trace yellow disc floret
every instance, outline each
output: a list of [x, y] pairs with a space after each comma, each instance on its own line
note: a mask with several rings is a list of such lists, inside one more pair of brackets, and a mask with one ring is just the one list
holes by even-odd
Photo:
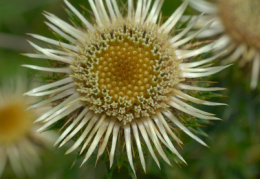
[[12, 143], [18, 139], [24, 137], [30, 130], [33, 122], [32, 119], [33, 119], [32, 112], [28, 111], [26, 111], [27, 105], [23, 104], [23, 102], [16, 101], [12, 101], [8, 103], [10, 104], [5, 104], [4, 106], [0, 106], [0, 144], [5, 145], [11, 144]]
[[74, 72], [73, 76], [78, 87], [78, 91], [82, 94], [82, 100], [90, 105], [90, 109], [94, 110], [97, 113], [105, 112], [108, 116], [113, 116], [124, 123], [130, 122], [134, 119], [137, 119], [142, 116], [148, 116], [155, 113], [158, 108], [162, 108], [166, 106], [167, 95], [172, 92], [173, 86], [179, 82], [179, 62], [176, 58], [173, 52], [168, 52], [166, 47], [168, 45], [150, 32], [145, 30], [137, 30], [134, 28], [129, 28], [125, 25], [110, 32], [98, 34], [97, 40], [92, 44], [85, 47], [80, 56], [71, 67]]

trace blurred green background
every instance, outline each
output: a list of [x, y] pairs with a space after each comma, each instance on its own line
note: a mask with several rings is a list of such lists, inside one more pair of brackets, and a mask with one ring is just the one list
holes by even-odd
[[[206, 148], [197, 143], [190, 138], [185, 136], [183, 150], [180, 152], [189, 164], [180, 166], [175, 164], [171, 167], [162, 162], [162, 169], [160, 170], [155, 166], [154, 162], [148, 162], [148, 172], [146, 176], [140, 167], [137, 169], [139, 178], [159, 179], [160, 178], [192, 179], [196, 178], [203, 179], [260, 179], [260, 88], [251, 92], [249, 88], [250, 74], [250, 68], [241, 70], [237, 65], [233, 65], [228, 69], [214, 76], [210, 80], [217, 81], [219, 86], [229, 89], [221, 94], [228, 96], [220, 100], [230, 105], [226, 107], [209, 108], [210, 112], [214, 112], [224, 121], [213, 122], [209, 125], [202, 128], [210, 136], [204, 139], [211, 148]], [[22, 72], [26, 72], [33, 77], [35, 73], [19, 66], [22, 64], [46, 64], [45, 60], [33, 60], [22, 56], [21, 53], [33, 51], [26, 41], [32, 39], [25, 33], [36, 33], [46, 36], [53, 37], [51, 32], [44, 24], [45, 19], [42, 14], [43, 11], [49, 11], [64, 19], [68, 19], [64, 9], [64, 3], [60, 0], [0, 0], [0, 80], [13, 76]], [[99, 161], [96, 167], [92, 164], [79, 168], [81, 162], [75, 162], [76, 154], [64, 157], [65, 149], [54, 149], [43, 154], [42, 159], [42, 166], [37, 169], [36, 175], [30, 178], [45, 179], [76, 179], [126, 178], [131, 178], [128, 174], [128, 168], [122, 168], [119, 172], [117, 169], [111, 174], [102, 160]], [[180, 0], [166, 0], [163, 9], [163, 15], [168, 16], [181, 4]], [[71, 3], [80, 9], [80, 4], [89, 8], [87, 0], [71, 0]], [[11, 179], [16, 178], [9, 169], [4, 174], [3, 179]], [[186, 13], [193, 13], [189, 9]]]

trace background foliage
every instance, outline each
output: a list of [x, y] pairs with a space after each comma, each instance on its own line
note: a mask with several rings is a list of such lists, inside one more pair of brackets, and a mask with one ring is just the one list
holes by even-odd
[[[187, 161], [188, 165], [181, 165], [173, 164], [173, 167], [168, 166], [163, 162], [161, 162], [162, 167], [161, 171], [150, 158], [147, 159], [148, 169], [147, 175], [144, 174], [140, 166], [137, 168], [138, 178], [145, 178], [154, 179], [161, 178], [192, 179], [196, 178], [207, 179], [256, 179], [260, 177], [260, 88], [251, 92], [249, 88], [250, 72], [250, 68], [247, 67], [242, 70], [235, 64], [228, 69], [214, 76], [211, 80], [220, 82], [217, 85], [229, 89], [221, 94], [227, 97], [220, 100], [230, 105], [226, 107], [209, 108], [210, 112], [214, 112], [224, 121], [213, 122], [209, 125], [201, 128], [209, 135], [204, 139], [211, 148], [206, 148], [197, 143], [190, 138], [183, 135], [185, 144], [181, 153]], [[25, 72], [32, 77], [34, 76], [33, 72], [20, 67], [21, 64], [45, 64], [46, 62], [39, 60], [33, 60], [22, 56], [21, 53], [33, 51], [25, 39], [32, 39], [25, 33], [36, 33], [51, 37], [51, 33], [44, 23], [43, 11], [49, 11], [64, 19], [68, 19], [64, 9], [64, 3], [60, 0], [0, 0], [0, 80], [13, 76], [21, 72]], [[42, 165], [37, 171], [36, 175], [31, 178], [48, 179], [55, 179], [59, 178], [66, 179], [79, 179], [127, 178], [131, 178], [128, 171], [129, 169], [122, 159], [122, 168], [119, 170], [115, 168], [109, 171], [103, 159], [99, 160], [95, 168], [95, 157], [85, 165], [80, 168], [80, 162], [75, 162], [76, 154], [71, 155], [64, 157], [65, 149], [54, 149], [44, 153]], [[166, 0], [163, 9], [163, 16], [169, 16], [181, 2], [178, 0]], [[70, 0], [78, 8], [82, 5], [89, 8], [87, 0]], [[8, 169], [4, 174], [3, 179], [10, 179], [16, 178]], [[192, 10], [188, 10], [187, 13], [192, 13]]]

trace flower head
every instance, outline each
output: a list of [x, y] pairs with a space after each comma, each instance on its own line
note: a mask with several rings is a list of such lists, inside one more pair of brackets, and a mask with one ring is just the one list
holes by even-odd
[[54, 139], [54, 135], [50, 133], [40, 135], [36, 133], [36, 128], [33, 124], [34, 120], [39, 116], [39, 111], [32, 110], [30, 111], [26, 110], [29, 106], [30, 99], [22, 94], [27, 90], [26, 85], [26, 80], [24, 79], [18, 78], [16, 82], [10, 82], [2, 83], [2, 86], [0, 90], [0, 162], [0, 178], [8, 162], [17, 176], [19, 177], [23, 176], [24, 170], [29, 174], [33, 174], [35, 172], [35, 168], [40, 162], [39, 154], [40, 149], [48, 146]]
[[125, 15], [120, 11], [116, 1], [89, 0], [95, 19], [92, 24], [69, 3], [65, 0], [66, 6], [82, 21], [83, 27], [69, 24], [50, 13], [45, 13], [46, 18], [51, 22], [46, 24], [56, 33], [66, 41], [61, 42], [38, 35], [31, 35], [36, 38], [58, 47], [59, 48], [43, 48], [30, 42], [39, 53], [26, 55], [35, 58], [42, 58], [57, 61], [61, 68], [49, 68], [27, 65], [25, 66], [38, 70], [59, 73], [64, 73], [63, 79], [54, 82], [29, 91], [26, 95], [35, 96], [49, 96], [48, 98], [33, 106], [33, 108], [48, 104], [54, 104], [52, 109], [37, 119], [46, 123], [39, 131], [43, 131], [54, 124], [60, 121], [64, 122], [63, 131], [56, 143], [62, 146], [71, 139], [75, 138], [75, 144], [66, 152], [69, 153], [81, 147], [81, 153], [85, 152], [84, 164], [98, 147], [98, 157], [103, 154], [107, 146], [111, 141], [110, 158], [110, 166], [113, 164], [118, 135], [123, 135], [128, 159], [134, 172], [132, 149], [133, 145], [137, 147], [142, 167], [146, 170], [144, 156], [141, 143], [145, 143], [156, 163], [160, 166], [159, 161], [154, 151], [154, 148], [164, 160], [170, 164], [169, 160], [163, 149], [162, 144], [168, 148], [184, 162], [185, 162], [174, 146], [172, 140], [177, 144], [183, 143], [170, 127], [174, 125], [202, 144], [207, 145], [196, 136], [181, 122], [175, 117], [185, 113], [206, 120], [217, 120], [218, 118], [211, 114], [193, 107], [184, 101], [190, 101], [198, 104], [211, 105], [221, 105], [223, 104], [201, 100], [186, 94], [185, 91], [214, 91], [221, 90], [221, 88], [207, 88], [192, 86], [192, 79], [207, 76], [218, 72], [227, 67], [208, 67], [209, 63], [214, 60], [217, 56], [202, 60], [188, 63], [189, 59], [207, 52], [214, 47], [214, 43], [195, 48], [187, 43], [208, 26], [189, 36], [183, 38], [191, 28], [192, 24], [180, 31], [174, 30], [189, 1], [186, 1], [171, 15], [167, 21], [161, 24], [160, 11], [163, 4], [163, 0], [148, 1], [144, 0], [138, 0], [135, 8], [132, 0], [128, 0], [128, 9]]
[[215, 20], [211, 27], [207, 30], [201, 33], [199, 37], [215, 37], [219, 35], [223, 36], [217, 42], [223, 46], [219, 48], [219, 52], [225, 50], [226, 58], [222, 61], [227, 64], [239, 60], [240, 65], [244, 66], [248, 62], [252, 63], [252, 73], [251, 88], [256, 88], [258, 83], [260, 68], [260, 42], [259, 44], [260, 36], [260, 29], [259, 22], [260, 18], [259, 14], [260, 10], [260, 2], [255, 0], [219, 0], [214, 3], [209, 2], [204, 0], [192, 0], [190, 2], [191, 6], [200, 12], [205, 12], [205, 16], [201, 18], [196, 27], [201, 28], [210, 21]]

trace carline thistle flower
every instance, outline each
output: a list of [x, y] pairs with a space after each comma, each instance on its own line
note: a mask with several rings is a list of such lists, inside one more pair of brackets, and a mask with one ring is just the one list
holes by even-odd
[[223, 36], [218, 40], [220, 47], [217, 51], [227, 51], [224, 53], [226, 56], [222, 63], [226, 64], [234, 62], [239, 60], [239, 64], [242, 66], [249, 63], [252, 69], [251, 78], [251, 87], [252, 89], [256, 88], [259, 80], [260, 66], [260, 46], [259, 42], [260, 38], [260, 29], [259, 24], [260, 18], [259, 14], [260, 10], [260, 1], [256, 0], [218, 0], [213, 3], [203, 0], [191, 0], [190, 5], [195, 9], [200, 12], [204, 12], [205, 14], [194, 27], [197, 28], [201, 28], [210, 21], [215, 20], [211, 27], [200, 34], [199, 37], [203, 38], [214, 37], [219, 35]]
[[38, 125], [33, 125], [34, 120], [42, 113], [38, 110], [26, 110], [29, 106], [29, 102], [33, 102], [32, 99], [27, 96], [24, 96], [23, 93], [28, 90], [25, 77], [20, 77], [9, 81], [5, 81], [1, 83], [0, 96], [0, 179], [8, 165], [10, 166], [18, 178], [22, 178], [26, 172], [29, 176], [35, 173], [37, 167], [40, 163], [40, 152], [44, 149], [51, 146], [51, 143], [56, 139], [56, 134], [49, 132], [42, 134], [38, 134], [36, 131]]
[[56, 61], [63, 66], [59, 68], [49, 68], [29, 65], [25, 66], [36, 70], [59, 73], [65, 73], [64, 78], [49, 84], [31, 90], [26, 94], [32, 96], [50, 96], [30, 108], [36, 108], [44, 105], [55, 104], [52, 109], [36, 120], [46, 122], [39, 131], [43, 131], [65, 118], [64, 129], [55, 145], [62, 146], [77, 135], [75, 142], [68, 150], [67, 154], [81, 148], [80, 154], [85, 153], [84, 159], [82, 164], [86, 162], [99, 145], [97, 158], [103, 154], [109, 142], [111, 142], [110, 157], [110, 167], [113, 164], [118, 135], [123, 135], [127, 156], [131, 167], [134, 172], [133, 155], [133, 146], [137, 147], [142, 167], [146, 170], [144, 155], [142, 148], [142, 144], [146, 145], [152, 157], [160, 168], [159, 161], [155, 153], [156, 151], [170, 165], [169, 160], [163, 149], [162, 144], [170, 150], [185, 163], [184, 160], [175, 147], [173, 141], [180, 145], [183, 141], [170, 129], [174, 126], [179, 128], [201, 144], [207, 146], [204, 142], [192, 133], [176, 116], [187, 114], [197, 118], [208, 120], [219, 120], [213, 114], [200, 110], [186, 103], [187, 101], [199, 104], [214, 106], [223, 104], [198, 99], [189, 95], [187, 91], [217, 91], [222, 89], [213, 87], [208, 88], [193, 86], [194, 79], [211, 75], [217, 73], [228, 66], [214, 67], [209, 67], [211, 62], [217, 58], [217, 56], [194, 62], [187, 62], [191, 58], [210, 51], [216, 44], [212, 43], [196, 48], [184, 46], [198, 34], [207, 28], [210, 24], [189, 36], [185, 36], [199, 18], [182, 30], [174, 30], [189, 1], [184, 2], [165, 22], [161, 24], [160, 11], [164, 0], [137, 0], [135, 9], [133, 0], [129, 0], [126, 14], [121, 12], [115, 0], [89, 0], [95, 19], [92, 24], [66, 0], [66, 5], [82, 22], [83, 28], [71, 25], [50, 13], [43, 13], [48, 20], [47, 25], [56, 33], [69, 42], [62, 42], [34, 34], [31, 36], [58, 47], [54, 48], [43, 48], [31, 42], [32, 46], [41, 53], [25, 54], [30, 57], [47, 59]]

